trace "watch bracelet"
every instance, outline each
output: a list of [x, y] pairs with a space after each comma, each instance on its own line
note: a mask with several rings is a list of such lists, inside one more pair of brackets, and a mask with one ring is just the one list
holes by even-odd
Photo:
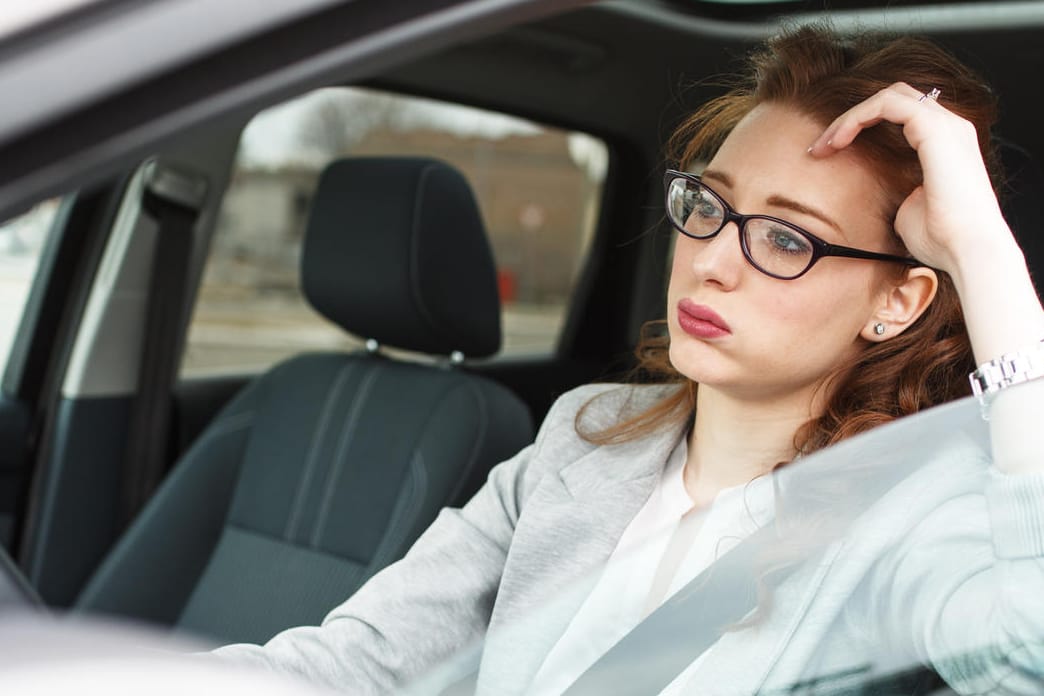
[[993, 396], [1004, 388], [1036, 379], [1044, 376], [1044, 341], [1040, 341], [1025, 349], [1010, 352], [980, 365], [969, 377], [973, 393], [979, 400], [984, 412]]

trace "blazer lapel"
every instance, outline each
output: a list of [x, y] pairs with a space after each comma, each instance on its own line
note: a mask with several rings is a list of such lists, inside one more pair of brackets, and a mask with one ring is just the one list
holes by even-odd
[[669, 429], [637, 441], [596, 448], [560, 470], [557, 476], [547, 476], [531, 495], [516, 528], [482, 660], [478, 693], [523, 693], [593, 587], [624, 530], [652, 493], [668, 456], [685, 429]]

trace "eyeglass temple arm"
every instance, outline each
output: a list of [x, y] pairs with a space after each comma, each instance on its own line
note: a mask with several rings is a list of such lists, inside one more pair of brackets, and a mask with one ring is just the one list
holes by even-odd
[[926, 265], [916, 259], [909, 257], [866, 251], [849, 247], [831, 244], [827, 243], [823, 250], [822, 256], [836, 256], [863, 259], [888, 261], [892, 261], [901, 263], [912, 266], [922, 266]]

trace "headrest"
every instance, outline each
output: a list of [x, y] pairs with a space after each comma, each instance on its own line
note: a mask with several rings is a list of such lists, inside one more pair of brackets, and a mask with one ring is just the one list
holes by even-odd
[[304, 294], [315, 309], [350, 333], [398, 348], [433, 354], [448, 354], [458, 350], [468, 357], [492, 356], [500, 347], [500, 309], [493, 257], [472, 191], [461, 173], [443, 162], [425, 158], [351, 158], [334, 161], [322, 172], [309, 215], [302, 254], [302, 283]]

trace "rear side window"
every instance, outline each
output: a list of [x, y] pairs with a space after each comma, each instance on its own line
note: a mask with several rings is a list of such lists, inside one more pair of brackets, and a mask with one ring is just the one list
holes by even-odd
[[183, 377], [259, 371], [288, 356], [307, 350], [352, 349], [361, 345], [361, 337], [348, 335], [313, 311], [301, 295], [298, 272], [301, 244], [310, 204], [320, 172], [330, 161], [347, 156], [413, 155], [434, 157], [449, 162], [463, 173], [475, 192], [493, 249], [502, 304], [503, 345], [500, 356], [550, 354], [558, 340], [571, 294], [594, 232], [608, 160], [606, 144], [586, 134], [555, 129], [526, 120], [454, 104], [354, 88], [331, 88], [318, 91], [258, 114], [243, 132], [230, 186], [225, 195], [190, 328], [182, 369]]
[[0, 375], [6, 367], [11, 348], [16, 336], [35, 277], [43, 249], [53, 225], [60, 205], [59, 198], [45, 201], [18, 217], [0, 223]]

